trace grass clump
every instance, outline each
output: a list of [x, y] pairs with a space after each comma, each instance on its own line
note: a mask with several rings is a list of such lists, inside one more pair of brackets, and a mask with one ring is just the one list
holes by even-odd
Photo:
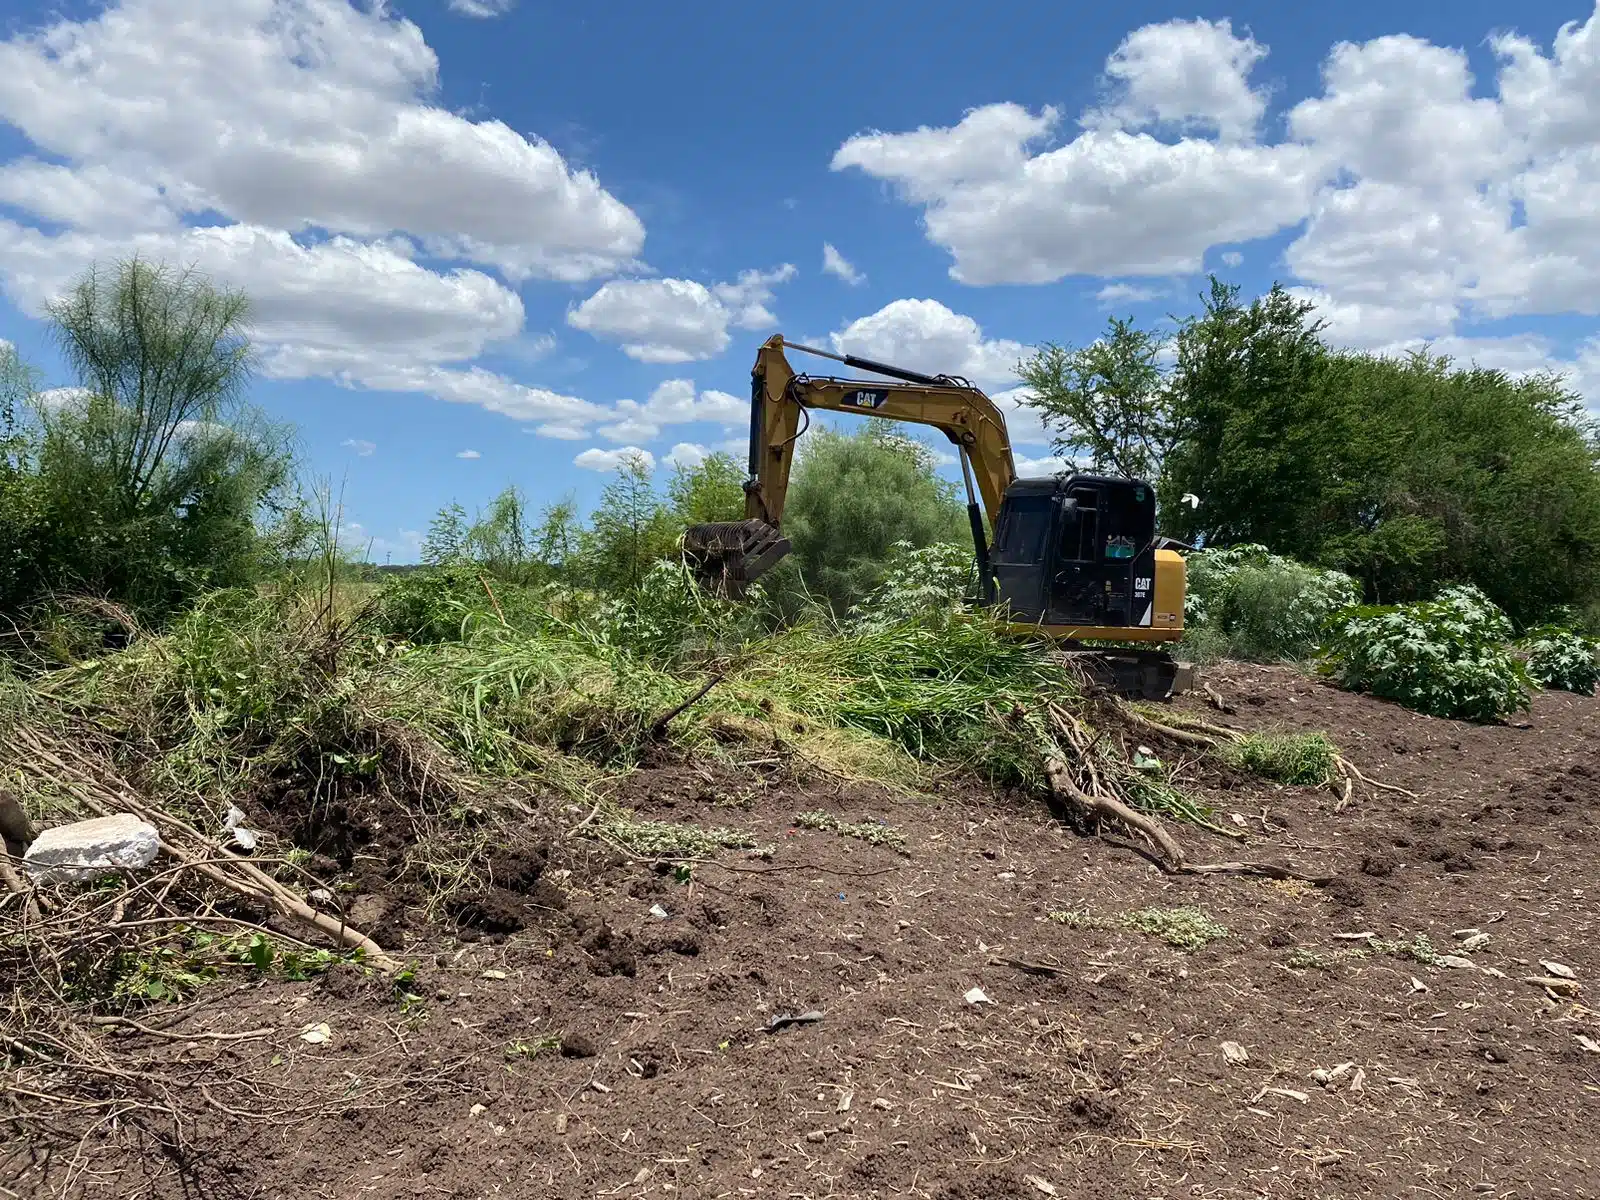
[[687, 824], [653, 821], [638, 821], [623, 817], [614, 817], [601, 823], [599, 829], [601, 835], [641, 857], [677, 858], [688, 857], [710, 857], [724, 849], [759, 849], [754, 837], [745, 832], [719, 827], [705, 828]]
[[828, 831], [875, 845], [887, 846], [903, 854], [909, 854], [904, 834], [896, 827], [870, 820], [856, 823], [846, 822], [834, 815], [819, 811], [812, 811], [799, 813], [795, 819], [796, 826], [815, 830]]
[[1322, 785], [1332, 777], [1338, 753], [1337, 747], [1321, 731], [1295, 734], [1247, 734], [1220, 747], [1219, 752], [1224, 761], [1238, 768], [1281, 783], [1301, 785]]
[[1152, 907], [1125, 914], [1124, 922], [1128, 927], [1149, 935], [1159, 937], [1171, 945], [1186, 951], [1195, 951], [1203, 948], [1211, 942], [1229, 936], [1229, 930], [1199, 908], [1184, 906], [1167, 909]]

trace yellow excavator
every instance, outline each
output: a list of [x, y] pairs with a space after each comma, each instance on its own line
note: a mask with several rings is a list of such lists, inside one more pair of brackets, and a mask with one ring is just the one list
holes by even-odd
[[[1156, 534], [1156, 491], [1147, 481], [1082, 473], [1039, 479], [1018, 479], [1003, 414], [989, 397], [963, 378], [929, 375], [792, 343], [777, 334], [761, 345], [753, 371], [745, 521], [694, 525], [685, 532], [684, 553], [703, 586], [736, 597], [791, 550], [781, 524], [796, 446], [813, 409], [861, 414], [931, 426], [944, 432], [959, 456], [976, 559], [981, 604], [1004, 607], [1014, 630], [1052, 638], [1095, 678], [1121, 694], [1160, 700], [1171, 695], [1180, 676], [1178, 665], [1159, 644], [1177, 641], [1183, 634], [1185, 564], [1177, 543]], [[883, 382], [796, 374], [785, 355], [785, 349], [816, 355], [895, 382]], [[1086, 649], [1084, 642], [1121, 642], [1125, 647]]]

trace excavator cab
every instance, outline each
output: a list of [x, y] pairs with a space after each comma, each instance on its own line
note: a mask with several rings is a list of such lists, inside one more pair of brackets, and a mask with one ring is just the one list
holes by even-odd
[[999, 602], [1008, 606], [1014, 620], [1048, 625], [1105, 629], [1165, 628], [1177, 616], [1167, 612], [1158, 626], [1154, 600], [1157, 560], [1154, 489], [1144, 481], [1074, 473], [1058, 478], [1016, 480], [1005, 490], [991, 562]]

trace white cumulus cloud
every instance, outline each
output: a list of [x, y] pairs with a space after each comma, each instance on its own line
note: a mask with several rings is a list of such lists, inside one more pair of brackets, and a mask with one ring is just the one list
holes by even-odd
[[572, 460], [575, 466], [600, 472], [613, 472], [631, 459], [638, 461], [648, 470], [653, 470], [655, 463], [655, 456], [647, 450], [631, 445], [615, 449], [591, 448], [580, 453]]
[[464, 449], [457, 452], [455, 456], [459, 459], [470, 460], [476, 460], [482, 457], [481, 453], [475, 449]]
[[1016, 340], [984, 338], [982, 329], [972, 317], [954, 312], [940, 302], [929, 299], [900, 299], [854, 321], [830, 336], [834, 350], [929, 374], [962, 376], [981, 387], [1015, 380], [1015, 365], [1027, 355], [1027, 348]]
[[1214, 247], [1227, 267], [1239, 266], [1248, 243], [1288, 230], [1287, 282], [1319, 304], [1333, 338], [1367, 348], [1470, 335], [1474, 325], [1501, 318], [1600, 313], [1600, 5], [1585, 18], [1542, 31], [1493, 33], [1491, 71], [1475, 74], [1465, 51], [1401, 33], [1330, 46], [1312, 94], [1285, 98], [1282, 124], [1267, 119], [1267, 90], [1253, 81], [1268, 48], [1225, 22], [1175, 19], [1134, 29], [1106, 61], [1107, 96], [1065, 134], [1061, 112], [996, 102], [970, 111], [952, 125], [858, 134], [838, 147], [831, 165], [888, 182], [922, 212], [925, 235], [951, 255], [950, 275], [970, 284], [1044, 283], [1075, 275], [1117, 279], [1197, 273]]
[[643, 404], [627, 399], [618, 401], [609, 412], [610, 420], [598, 427], [601, 435], [614, 442], [644, 441], [658, 436], [664, 426], [713, 421], [728, 427], [748, 421], [749, 401], [718, 390], [697, 391], [693, 381], [685, 379], [670, 379], [659, 384]]
[[451, 12], [470, 17], [487, 19], [505, 15], [515, 7], [516, 0], [449, 0], [448, 6]]
[[822, 269], [825, 274], [830, 274], [853, 286], [865, 283], [865, 275], [860, 272], [829, 242], [823, 244], [823, 258]]
[[377, 447], [375, 443], [365, 439], [350, 438], [341, 442], [341, 446], [349, 449], [356, 455], [360, 457], [367, 457], [372, 455]]
[[1142, 27], [1127, 36], [1108, 59], [1105, 72], [1114, 94], [1106, 107], [1086, 115], [1085, 124], [1132, 129], [1147, 126], [1166, 126], [1186, 130], [1216, 131], [1229, 141], [1251, 138], [1267, 104], [1264, 93], [1248, 84], [1249, 73], [1268, 50], [1252, 38], [1235, 36], [1229, 21], [1178, 20]]
[[471, 120], [438, 104], [439, 63], [418, 27], [383, 5], [323, 0], [113, 0], [81, 20], [53, 18], [13, 29], [0, 44], [0, 116], [25, 140], [26, 150], [0, 166], [0, 201], [24, 217], [0, 219], [0, 285], [24, 312], [34, 315], [87, 265], [133, 255], [198, 268], [219, 283], [243, 289], [253, 301], [253, 335], [269, 373], [282, 377], [328, 376], [352, 386], [431, 390], [436, 383], [454, 400], [476, 396], [521, 419], [570, 417], [569, 405], [464, 366], [490, 346], [522, 346], [523, 302], [500, 278], [584, 281], [635, 266], [645, 233], [640, 219], [589, 172], [572, 168], [549, 143], [494, 120]]
[[701, 465], [714, 451], [702, 444], [681, 442], [673, 445], [668, 454], [664, 457], [663, 462], [676, 468], [692, 469]]
[[773, 298], [773, 287], [794, 277], [795, 267], [788, 263], [772, 271], [745, 270], [735, 281], [707, 286], [696, 281], [676, 278], [611, 280], [567, 314], [567, 322], [576, 328], [621, 344], [624, 354], [642, 362], [675, 364], [715, 357], [730, 345], [729, 327], [757, 330], [772, 326], [776, 320], [767, 306]]

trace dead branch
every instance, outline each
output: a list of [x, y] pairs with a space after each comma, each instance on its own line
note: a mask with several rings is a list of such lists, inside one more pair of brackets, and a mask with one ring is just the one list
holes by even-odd
[[664, 735], [670, 722], [706, 695], [718, 684], [722, 682], [724, 677], [720, 672], [714, 675], [688, 698], [652, 722], [648, 733], [651, 740], [658, 740]]

